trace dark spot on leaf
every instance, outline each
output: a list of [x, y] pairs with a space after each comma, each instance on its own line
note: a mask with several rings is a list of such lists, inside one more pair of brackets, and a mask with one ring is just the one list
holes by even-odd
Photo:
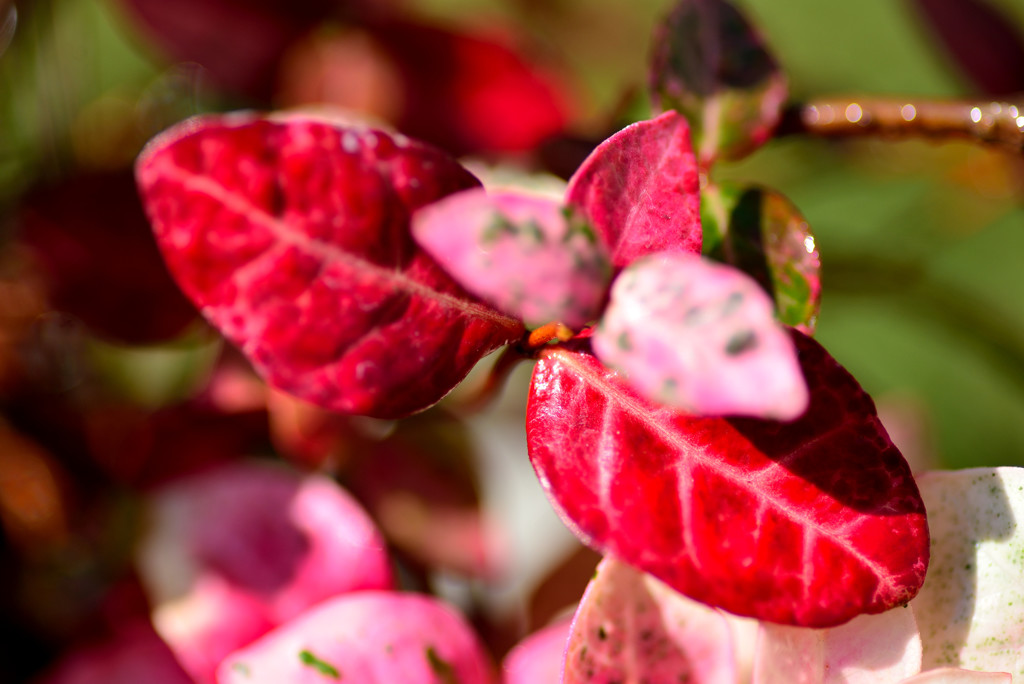
[[428, 646], [425, 652], [426, 658], [431, 669], [443, 684], [459, 684], [459, 680], [452, 665], [441, 657], [437, 652], [433, 646]]
[[725, 350], [726, 354], [730, 356], [737, 356], [743, 353], [751, 350], [757, 346], [758, 339], [755, 333], [750, 330], [745, 330], [731, 336], [727, 343]]
[[341, 680], [341, 674], [337, 668], [330, 664], [318, 658], [308, 650], [304, 650], [299, 653], [299, 658], [302, 664], [313, 668], [323, 675], [335, 679]]
[[633, 346], [628, 332], [622, 331], [618, 337], [616, 342], [617, 346], [621, 351], [628, 352], [633, 351]]
[[744, 295], [739, 292], [731, 292], [723, 304], [721, 310], [721, 314], [723, 317], [731, 314], [738, 310], [744, 299]]
[[500, 213], [495, 213], [490, 224], [481, 235], [481, 243], [486, 244], [492, 243], [504, 236], [514, 236], [519, 233], [519, 229], [504, 215]]
[[604, 626], [599, 626], [597, 633], [599, 640], [603, 640], [607, 639], [607, 633]]
[[232, 665], [231, 669], [237, 672], [245, 677], [251, 677], [251, 671], [249, 667], [245, 663], [237, 662]]

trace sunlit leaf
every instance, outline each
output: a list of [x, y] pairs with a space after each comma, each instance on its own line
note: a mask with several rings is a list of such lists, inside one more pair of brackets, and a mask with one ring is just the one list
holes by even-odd
[[652, 96], [657, 107], [663, 110], [675, 109], [685, 116], [693, 127], [698, 159], [704, 167], [718, 158], [736, 159], [743, 156], [767, 140], [778, 123], [787, 92], [785, 77], [744, 15], [729, 0], [677, 0], [669, 16], [656, 28], [650, 78]]
[[599, 145], [570, 179], [565, 200], [583, 214], [608, 248], [614, 268], [622, 268], [643, 255], [665, 251], [700, 252], [701, 242], [698, 172], [686, 120], [674, 112], [667, 112], [658, 118], [634, 124], [620, 131]]
[[269, 383], [332, 410], [394, 418], [425, 408], [443, 397], [483, 355], [522, 334], [521, 324], [472, 298], [415, 245], [408, 230], [410, 212], [447, 194], [476, 185], [475, 179], [441, 152], [399, 136], [307, 118], [272, 121], [245, 114], [192, 120], [152, 141], [137, 165], [137, 176], [160, 247], [180, 285], [216, 326], [242, 349]]
[[920, 635], [912, 611], [903, 606], [875, 615], [862, 615], [841, 626], [819, 630], [762, 623], [758, 637], [754, 684], [790, 684], [794, 682], [829, 684], [894, 684], [920, 671], [922, 651]]
[[549, 198], [508, 192], [491, 195], [479, 188], [455, 194], [418, 211], [413, 219], [413, 232], [417, 242], [469, 291], [490, 302], [501, 311], [521, 319], [531, 328], [555, 321], [577, 329], [599, 316], [612, 270], [603, 246], [583, 218]]
[[217, 681], [222, 684], [323, 684], [334, 681], [374, 684], [492, 684], [492, 668], [480, 642], [464, 619], [452, 609], [430, 597], [407, 593], [368, 591], [341, 596], [321, 604], [246, 648], [229, 656], [220, 667]]
[[582, 599], [573, 622], [565, 658], [564, 684], [610, 684], [616, 682], [729, 682], [736, 680], [736, 663], [729, 623], [721, 612], [682, 596], [654, 578], [608, 556], [602, 562]]
[[780, 321], [809, 334], [813, 334], [819, 312], [821, 291], [819, 256], [813, 235], [807, 222], [796, 207], [780, 193], [766, 188], [710, 185], [702, 190], [703, 253], [712, 259], [733, 265], [757, 280], [774, 299]]
[[932, 537], [932, 566], [919, 597], [911, 604], [921, 628], [925, 668], [952, 667], [1011, 673], [1016, 677], [1024, 676], [1024, 660], [1020, 655], [1024, 645], [1024, 533], [1020, 532], [1020, 521], [1024, 519], [1024, 468], [997, 468], [928, 472], [919, 477], [921, 492], [927, 507]]
[[738, 270], [689, 254], [658, 254], [634, 262], [615, 280], [610, 302], [593, 337], [593, 350], [606, 364], [623, 372], [631, 385], [647, 398], [700, 415], [738, 415], [785, 420], [797, 418], [807, 407], [808, 393], [792, 341], [786, 329], [775, 321], [772, 301], [756, 282]]
[[572, 530], [585, 542], [646, 571], [690, 597], [735, 613], [788, 624], [823, 627], [839, 624], [861, 613], [875, 613], [906, 602], [919, 590], [927, 564], [928, 536], [923, 505], [908, 467], [878, 421], [872, 402], [851, 376], [812, 339], [793, 333], [811, 396], [809, 411], [792, 423], [733, 418], [698, 418], [645, 400], [585, 350], [560, 347], [545, 349], [535, 369], [529, 404], [527, 431], [531, 460], [550, 499]]

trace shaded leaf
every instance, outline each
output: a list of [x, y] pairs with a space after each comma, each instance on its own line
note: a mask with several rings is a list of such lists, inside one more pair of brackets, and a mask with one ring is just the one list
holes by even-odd
[[703, 253], [712, 259], [735, 266], [757, 280], [775, 301], [780, 322], [813, 335], [820, 306], [820, 261], [814, 237], [807, 222], [796, 207], [780, 193], [766, 188], [710, 185], [702, 190]]
[[98, 642], [81, 646], [64, 655], [49, 673], [37, 680], [38, 684], [138, 684], [143, 681], [149, 684], [194, 684], [194, 680], [184, 671], [169, 648], [159, 637], [146, 620], [134, 620], [129, 623], [120, 625], [118, 633]]
[[789, 333], [775, 321], [773, 303], [756, 282], [739, 271], [689, 254], [660, 254], [642, 258], [623, 271], [613, 286], [610, 303], [593, 337], [594, 352], [608, 365], [623, 372], [629, 383], [648, 399], [701, 415], [743, 415], [784, 420], [796, 419], [807, 408], [808, 392]]
[[812, 339], [792, 333], [811, 394], [810, 409], [798, 420], [789, 424], [751, 419], [698, 418], [646, 401], [585, 350], [560, 347], [545, 350], [535, 368], [528, 409], [527, 433], [531, 460], [550, 499], [570, 528], [585, 542], [646, 571], [690, 597], [738, 614], [789, 624], [823, 627], [839, 624], [859, 614], [879, 612], [912, 599], [922, 583], [928, 556], [928, 536], [923, 505], [908, 467], [879, 424], [872, 401], [849, 374]]
[[365, 128], [338, 126], [305, 117], [274, 121], [244, 115], [194, 119], [156, 138], [139, 159], [137, 176], [155, 232], [174, 276], [207, 317], [241, 348], [270, 384], [332, 410], [391, 418], [406, 415], [435, 403], [463, 378], [480, 357], [522, 334], [521, 324], [472, 299], [414, 244], [408, 230], [410, 212], [451, 192], [477, 185], [474, 178], [442, 153], [404, 138]]
[[574, 619], [566, 652], [563, 683], [668, 682], [684, 681], [707, 682], [727, 682], [736, 680], [735, 657], [729, 623], [721, 612], [684, 597], [657, 580], [612, 557], [606, 557], [598, 567], [597, 573], [585, 592]]
[[787, 92], [786, 81], [776, 62], [748, 21], [734, 5], [726, 0], [678, 0], [670, 14], [656, 29], [653, 41], [650, 86], [655, 108], [679, 111], [691, 123], [699, 162], [705, 167], [718, 158], [735, 159], [742, 157], [766, 141], [778, 123]]
[[525, 322], [532, 329], [551, 322], [561, 322], [575, 330], [598, 317], [612, 271], [604, 248], [583, 218], [548, 197], [507, 192], [489, 195], [481, 188], [455, 194], [418, 211], [413, 219], [413, 234], [418, 243], [469, 291], [492, 303], [498, 309]]
[[174, 284], [161, 258], [138, 197], [131, 171], [126, 169], [122, 171], [80, 174], [57, 184], [37, 187], [24, 198], [18, 219], [21, 241], [29, 247], [44, 273], [46, 290], [53, 307], [81, 319], [91, 331], [102, 337], [130, 344], [144, 344], [165, 341], [180, 334], [187, 325], [198, 318], [197, 312]]
[[674, 112], [667, 112], [656, 118], [628, 126], [599, 145], [570, 179], [565, 201], [584, 215], [607, 247], [614, 267], [622, 268], [641, 256], [662, 251], [700, 252], [701, 242], [698, 171], [690, 140], [689, 127], [685, 119]]
[[762, 623], [759, 631], [753, 684], [789, 684], [796, 682], [831, 684], [860, 684], [895, 683], [920, 672], [922, 652], [920, 634], [912, 612], [903, 606], [875, 615], [862, 615], [841, 626], [819, 630]]
[[278, 62], [291, 44], [329, 15], [336, 4], [330, 0], [180, 0], [170, 3], [158, 0], [119, 0], [129, 17], [173, 60], [181, 62], [195, 62], [208, 69], [220, 86], [269, 102]]
[[329, 597], [353, 591], [391, 587], [391, 572], [384, 541], [365, 512], [334, 482], [319, 476], [302, 477], [284, 468], [248, 463], [224, 467], [168, 485], [156, 493], [151, 509], [152, 526], [139, 549], [138, 566], [153, 608], [153, 623], [183, 665], [198, 682], [212, 682], [217, 667], [225, 656]]
[[406, 593], [368, 591], [341, 596], [323, 603], [251, 645], [227, 658], [220, 667], [217, 681], [226, 684], [254, 684], [267, 683], [320, 684], [335, 680], [373, 684], [407, 683], [412, 684], [489, 684], [494, 681], [491, 668], [482, 646], [466, 621], [452, 609], [432, 598]]
[[956, 65], [980, 94], [995, 97], [1004, 97], [1024, 92], [1024, 36], [1011, 17], [986, 0], [912, 0], [912, 4], [934, 33]]
[[1024, 663], [1019, 655], [1024, 645], [1024, 623], [1021, 619], [1024, 594], [1024, 533], [1020, 532], [1019, 521], [1024, 520], [1024, 468], [996, 468], [929, 472], [919, 476], [921, 492], [927, 506], [932, 534], [933, 564], [920, 595], [911, 605], [921, 627], [925, 668], [954, 667], [1011, 673], [1018, 678], [1024, 675]]

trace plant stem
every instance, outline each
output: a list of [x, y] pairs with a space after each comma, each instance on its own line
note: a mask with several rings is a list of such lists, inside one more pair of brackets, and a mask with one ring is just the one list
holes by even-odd
[[936, 140], [962, 139], [1001, 147], [1017, 153], [1024, 153], [1024, 102], [957, 101], [863, 98], [835, 98], [815, 100], [794, 106], [785, 112], [779, 134], [802, 134], [826, 137], [849, 137], [880, 136], [898, 138], [926, 138]]

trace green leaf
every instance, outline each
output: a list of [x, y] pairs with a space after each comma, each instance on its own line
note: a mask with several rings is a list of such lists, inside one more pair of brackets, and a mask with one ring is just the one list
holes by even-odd
[[786, 197], [775, 191], [755, 186], [719, 185], [710, 184], [702, 190], [701, 205], [704, 255], [742, 270], [759, 282], [775, 300], [779, 320], [810, 335], [814, 331], [820, 304], [820, 261], [813, 234], [801, 213]]
[[652, 100], [656, 110], [676, 109], [688, 119], [693, 129], [698, 159], [705, 168], [718, 158], [735, 159], [743, 157], [766, 141], [778, 123], [787, 92], [786, 80], [778, 65], [748, 21], [732, 4], [723, 0], [678, 0], [670, 14], [655, 30], [650, 77]]

